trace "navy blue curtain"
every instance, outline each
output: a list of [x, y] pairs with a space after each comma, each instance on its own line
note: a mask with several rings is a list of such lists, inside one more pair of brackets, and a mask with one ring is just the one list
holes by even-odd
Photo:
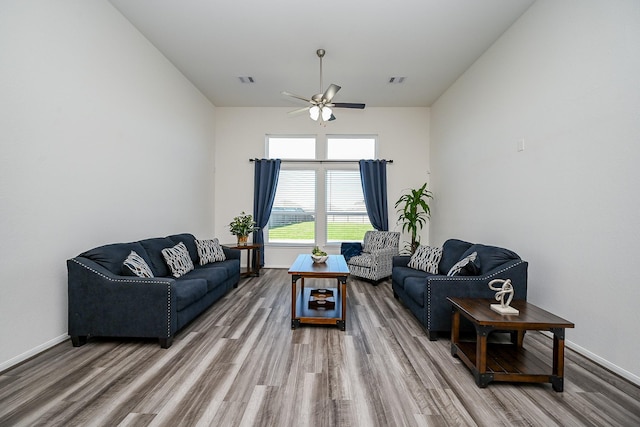
[[387, 189], [386, 168], [387, 160], [360, 160], [359, 165], [365, 204], [370, 221], [376, 230], [385, 231], [389, 231], [388, 222]]
[[[263, 229], [267, 225], [271, 212], [275, 196], [281, 162], [281, 159], [255, 159], [254, 186], [254, 201], [253, 216], [258, 228], [253, 234], [253, 242], [263, 244], [264, 240]], [[260, 267], [264, 266], [264, 246], [260, 256]]]

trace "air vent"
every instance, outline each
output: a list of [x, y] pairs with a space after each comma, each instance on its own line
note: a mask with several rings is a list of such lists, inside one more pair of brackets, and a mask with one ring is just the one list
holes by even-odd
[[255, 83], [255, 81], [253, 77], [247, 76], [241, 76], [237, 78], [239, 79], [241, 83], [246, 84], [250, 84]]
[[406, 77], [391, 77], [388, 79], [388, 83], [393, 84], [402, 84], [405, 80]]

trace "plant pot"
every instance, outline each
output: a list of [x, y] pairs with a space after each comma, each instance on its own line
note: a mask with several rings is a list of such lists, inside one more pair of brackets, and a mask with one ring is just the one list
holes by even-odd
[[247, 235], [243, 236], [239, 235], [237, 236], [237, 240], [239, 247], [240, 245], [244, 246], [247, 245], [248, 237]]

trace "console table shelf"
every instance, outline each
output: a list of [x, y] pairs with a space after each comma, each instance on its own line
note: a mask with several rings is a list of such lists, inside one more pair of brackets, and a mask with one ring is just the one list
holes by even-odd
[[[512, 344], [489, 343], [487, 346], [486, 373], [492, 376], [493, 381], [528, 382], [538, 382], [547, 383], [551, 382], [551, 375], [552, 367], [531, 352]], [[476, 366], [476, 342], [458, 342], [456, 355], [468, 366]]]

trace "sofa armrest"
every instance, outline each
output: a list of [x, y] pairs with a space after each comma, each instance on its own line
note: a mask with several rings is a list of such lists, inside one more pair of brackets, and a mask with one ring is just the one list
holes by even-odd
[[223, 246], [222, 246], [226, 259], [236, 259], [240, 260], [241, 258], [241, 250], [237, 249], [230, 248]]
[[404, 255], [400, 255], [398, 256], [394, 256], [393, 259], [393, 267], [407, 267], [411, 258], [411, 256]]
[[68, 275], [68, 295], [69, 335], [76, 338], [91, 336], [136, 337], [151, 337], [170, 340], [177, 328], [175, 280], [171, 278], [143, 278], [115, 275], [100, 265], [86, 258], [77, 257], [67, 261]]
[[495, 298], [495, 292], [488, 288], [488, 283], [495, 279], [511, 279], [514, 290], [514, 300], [527, 300], [527, 278], [528, 262], [520, 260], [513, 260], [481, 276], [452, 276], [434, 275], [428, 277], [424, 297], [424, 307], [429, 307], [427, 320], [428, 330], [439, 331], [450, 330], [451, 310], [451, 305], [446, 299], [447, 297], [478, 298]]

